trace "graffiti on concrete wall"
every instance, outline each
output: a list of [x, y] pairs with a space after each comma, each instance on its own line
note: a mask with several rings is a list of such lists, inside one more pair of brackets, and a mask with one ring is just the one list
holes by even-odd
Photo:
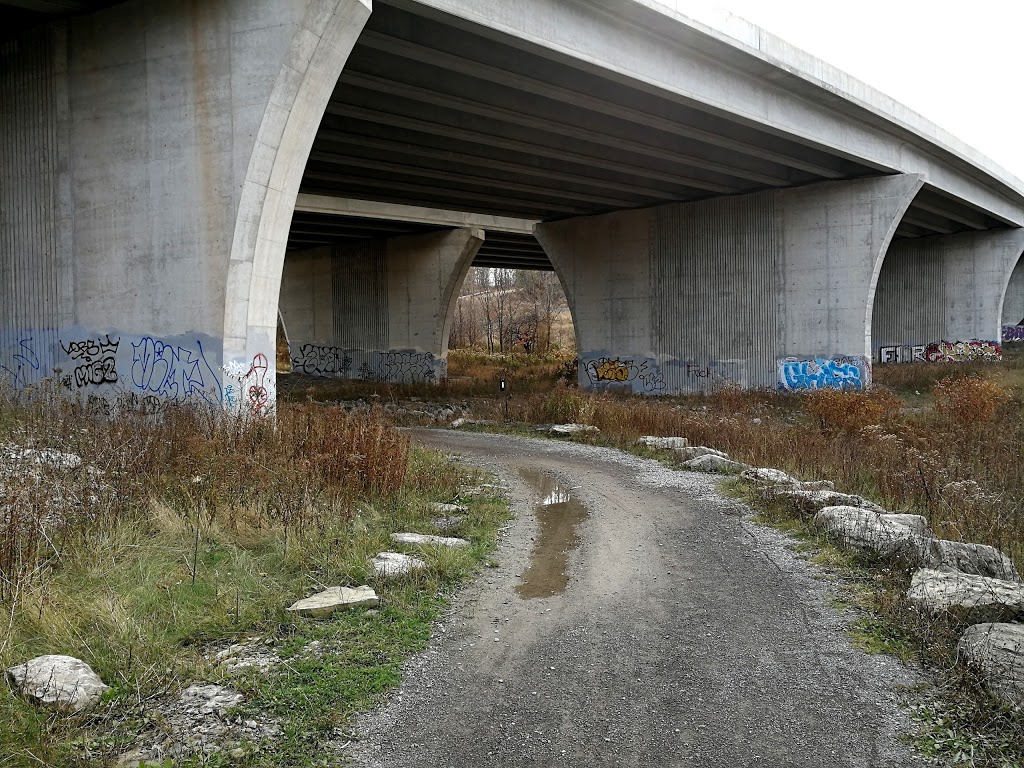
[[39, 356], [36, 351], [32, 335], [20, 339], [6, 349], [0, 351], [0, 381], [14, 388], [26, 387], [38, 379], [41, 373], [41, 364]]
[[943, 341], [927, 345], [925, 352], [925, 359], [930, 362], [998, 361], [1002, 359], [1002, 348], [997, 342], [985, 340], [971, 340], [951, 342]]
[[898, 345], [881, 347], [879, 351], [879, 362], [883, 364], [898, 363], [925, 362], [925, 355], [926, 347], [923, 345]]
[[862, 390], [869, 377], [869, 369], [867, 359], [855, 357], [846, 357], [802, 359], [795, 357], [784, 358], [778, 361], [778, 388], [788, 391], [801, 391], [825, 389]]
[[352, 359], [342, 348], [306, 343], [299, 346], [299, 354], [292, 358], [292, 371], [315, 376], [335, 376], [346, 377], [350, 374], [352, 366]]
[[69, 389], [80, 389], [84, 387], [96, 387], [118, 383], [117, 355], [120, 344], [120, 338], [113, 340], [109, 334], [92, 338], [64, 341], [60, 341], [61, 348], [74, 367], [71, 372], [61, 378], [62, 385]]
[[242, 412], [257, 416], [265, 415], [273, 411], [276, 403], [276, 392], [272, 386], [269, 374], [271, 369], [267, 355], [258, 352], [249, 362], [237, 361], [225, 364], [222, 369], [224, 373], [223, 402], [228, 409]]
[[1024, 341], [1024, 325], [1005, 325], [1002, 329], [1002, 342], [1013, 342]]
[[378, 366], [378, 378], [385, 381], [434, 381], [436, 376], [434, 366], [434, 357], [431, 353], [407, 352], [388, 352], [379, 353]]
[[632, 387], [650, 393], [662, 392], [666, 387], [663, 374], [646, 360], [638, 360], [604, 356], [581, 361], [583, 369], [592, 385], [638, 383]]
[[222, 387], [218, 376], [208, 361], [201, 340], [196, 340], [194, 346], [184, 346], [176, 342], [170, 342], [145, 335], [139, 342], [132, 342], [131, 384], [143, 396], [151, 394], [166, 400], [177, 402], [204, 402], [211, 405], [220, 405], [222, 401]]

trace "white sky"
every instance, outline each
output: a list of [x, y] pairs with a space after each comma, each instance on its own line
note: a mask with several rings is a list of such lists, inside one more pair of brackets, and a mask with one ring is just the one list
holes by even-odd
[[910, 107], [1019, 178], [1024, 179], [1024, 0], [795, 0], [667, 0], [684, 14], [700, 20], [708, 6], [717, 6], [755, 24], [822, 59]]

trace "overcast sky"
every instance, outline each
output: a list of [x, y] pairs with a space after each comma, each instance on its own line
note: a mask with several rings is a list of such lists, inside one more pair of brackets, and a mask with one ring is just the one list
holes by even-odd
[[700, 20], [710, 5], [740, 16], [854, 76], [908, 106], [984, 154], [1019, 178], [1024, 179], [1024, 0], [786, 0], [666, 0], [685, 14]]

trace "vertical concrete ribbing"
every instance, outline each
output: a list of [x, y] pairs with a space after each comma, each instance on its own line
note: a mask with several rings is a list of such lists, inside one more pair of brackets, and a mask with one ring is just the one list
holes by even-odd
[[387, 269], [387, 241], [378, 240], [337, 247], [332, 250], [332, 287], [334, 315], [334, 344], [340, 347], [373, 350], [385, 350], [389, 348], [389, 307]]
[[[747, 386], [772, 386], [771, 371], [775, 353], [777, 314], [775, 276], [778, 248], [774, 224], [774, 198], [766, 193], [744, 199], [724, 198], [683, 206], [669, 206], [658, 209], [652, 220], [651, 255], [652, 335], [654, 356], [663, 359], [679, 358], [682, 353], [698, 366], [729, 363]], [[670, 390], [687, 388], [685, 365], [665, 368], [665, 380]]]
[[894, 243], [890, 248], [880, 273], [874, 300], [872, 319], [872, 339], [876, 362], [879, 348], [900, 345], [921, 345], [940, 340], [945, 332], [944, 308], [946, 304], [947, 282], [943, 279], [942, 248], [940, 239], [932, 239], [931, 243], [923, 242], [909, 250], [903, 242]]
[[0, 381], [24, 386], [50, 371], [59, 322], [57, 213], [57, 113], [54, 97], [54, 65], [50, 28], [40, 28], [0, 45], [0, 368]]

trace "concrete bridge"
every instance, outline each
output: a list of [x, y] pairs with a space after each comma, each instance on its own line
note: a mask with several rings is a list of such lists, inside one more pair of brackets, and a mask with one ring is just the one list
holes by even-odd
[[143, 402], [203, 401], [263, 412], [274, 404], [275, 329], [284, 318], [296, 368], [313, 373], [402, 380], [443, 376], [454, 301], [470, 264], [555, 269], [567, 294], [577, 333], [581, 384], [657, 393], [704, 390], [726, 379], [748, 387], [864, 387], [876, 363], [995, 354], [1002, 326], [1024, 318], [1024, 184], [911, 111], [756, 27], [738, 21], [714, 30], [651, 0], [358, 0], [130, 0], [126, 2], [0, 0], [0, 327], [0, 377], [18, 387], [54, 375], [73, 393]]

